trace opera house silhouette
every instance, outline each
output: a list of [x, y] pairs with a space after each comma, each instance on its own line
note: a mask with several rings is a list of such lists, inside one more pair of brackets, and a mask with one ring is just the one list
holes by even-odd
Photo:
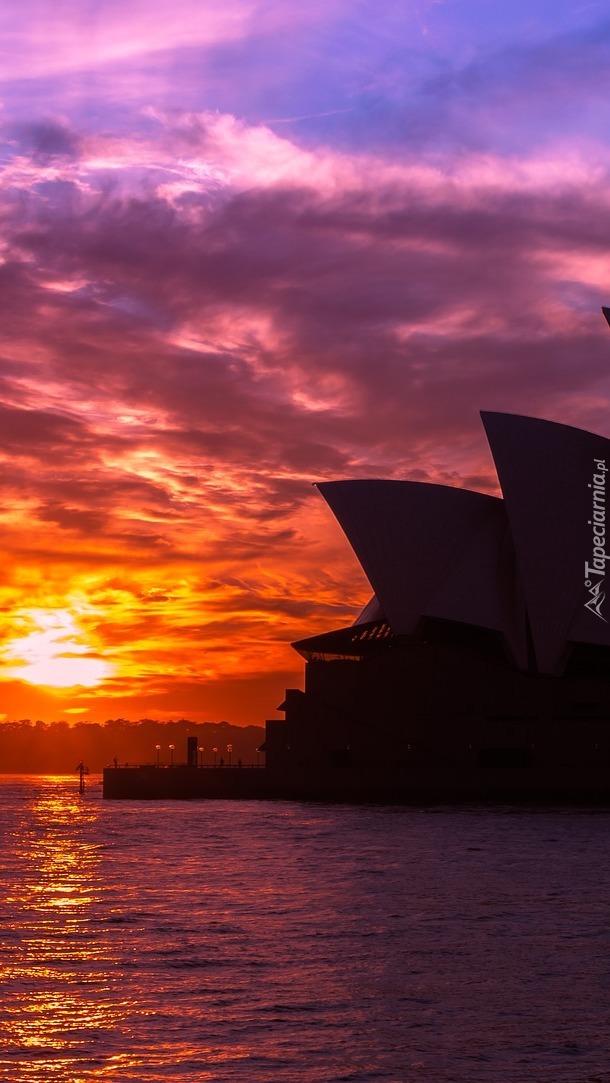
[[274, 773], [317, 778], [320, 796], [333, 793], [330, 776], [345, 777], [338, 788], [383, 796], [385, 789], [401, 795], [473, 796], [610, 795], [610, 597], [606, 596], [610, 542], [606, 537], [606, 480], [610, 464], [610, 440], [566, 425], [518, 415], [482, 413], [503, 497], [463, 489], [411, 481], [354, 480], [317, 485], [345, 533], [375, 593], [353, 624], [292, 644], [306, 661], [304, 690], [288, 689], [282, 706], [286, 720], [266, 722], [267, 768]]
[[176, 772], [145, 768], [104, 772], [105, 797], [269, 797], [356, 801], [537, 801], [580, 800], [610, 803], [610, 598], [607, 591], [610, 539], [605, 535], [610, 439], [551, 421], [502, 413], [481, 414], [495, 463], [502, 496], [416, 481], [350, 480], [317, 485], [345, 533], [375, 593], [353, 624], [293, 643], [305, 661], [304, 689], [288, 689], [281, 707], [286, 719], [266, 722], [264, 770], [197, 771], [195, 759]]

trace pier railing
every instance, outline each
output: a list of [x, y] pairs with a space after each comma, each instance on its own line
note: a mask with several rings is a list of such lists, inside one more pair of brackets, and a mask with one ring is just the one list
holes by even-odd
[[261, 770], [265, 768], [265, 763], [237, 763], [197, 764], [178, 763], [168, 764], [159, 764], [155, 762], [136, 762], [127, 761], [123, 762], [112, 762], [106, 765], [107, 769], [115, 769], [119, 770], [127, 768], [131, 769], [138, 768], [151, 768], [157, 770], [167, 770], [186, 769], [195, 771], [206, 770], [229, 771]]

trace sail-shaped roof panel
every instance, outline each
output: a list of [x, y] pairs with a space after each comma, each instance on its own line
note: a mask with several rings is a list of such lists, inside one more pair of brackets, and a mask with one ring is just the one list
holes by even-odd
[[474, 534], [453, 571], [435, 592], [425, 606], [424, 615], [448, 619], [502, 632], [519, 668], [526, 669], [528, 664], [525, 607], [525, 600], [516, 571], [514, 548], [502, 500], [496, 500], [494, 511]]
[[359, 625], [366, 624], [372, 621], [380, 621], [386, 619], [385, 614], [377, 597], [374, 594], [363, 608], [354, 621], [354, 625]]
[[[395, 634], [411, 634], [430, 605], [436, 615], [505, 630], [505, 616], [500, 608], [498, 584], [492, 589], [489, 584], [492, 567], [498, 571], [497, 544], [502, 532], [503, 510], [501, 500], [472, 491], [410, 481], [367, 480], [322, 483], [317, 485], [346, 534], [374, 590], [380, 606]], [[469, 584], [457, 572], [473, 546], [481, 561], [481, 576], [475, 574], [476, 558], [470, 563]], [[491, 545], [494, 554], [486, 552]]]
[[[482, 416], [501, 484], [524, 592], [538, 668], [543, 674], [559, 671], [571, 625], [579, 637], [588, 638], [586, 624], [590, 629], [591, 641], [610, 645], [610, 612], [600, 614], [586, 607], [592, 586], [606, 581], [606, 564], [594, 539], [605, 539], [606, 500], [606, 471], [610, 466], [610, 441], [592, 433], [557, 423], [511, 414], [484, 412]], [[599, 561], [597, 570], [591, 567], [595, 558]]]

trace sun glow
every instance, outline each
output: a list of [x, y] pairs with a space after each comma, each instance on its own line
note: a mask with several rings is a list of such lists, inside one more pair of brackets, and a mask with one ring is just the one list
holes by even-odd
[[85, 633], [71, 613], [64, 611], [30, 610], [27, 615], [28, 623], [34, 627], [28, 634], [12, 640], [6, 645], [2, 653], [4, 662], [3, 676], [25, 681], [31, 684], [55, 688], [94, 687], [113, 674], [113, 666], [97, 656], [94, 646], [87, 641]]

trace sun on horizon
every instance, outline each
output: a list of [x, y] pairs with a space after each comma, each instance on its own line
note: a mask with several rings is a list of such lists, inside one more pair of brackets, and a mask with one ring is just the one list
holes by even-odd
[[24, 681], [33, 685], [54, 689], [62, 689], [74, 687], [95, 687], [114, 674], [114, 666], [98, 656], [95, 645], [87, 640], [87, 635], [73, 614], [65, 610], [32, 610], [24, 615], [32, 630], [7, 642], [2, 652], [4, 664], [2, 676]]

